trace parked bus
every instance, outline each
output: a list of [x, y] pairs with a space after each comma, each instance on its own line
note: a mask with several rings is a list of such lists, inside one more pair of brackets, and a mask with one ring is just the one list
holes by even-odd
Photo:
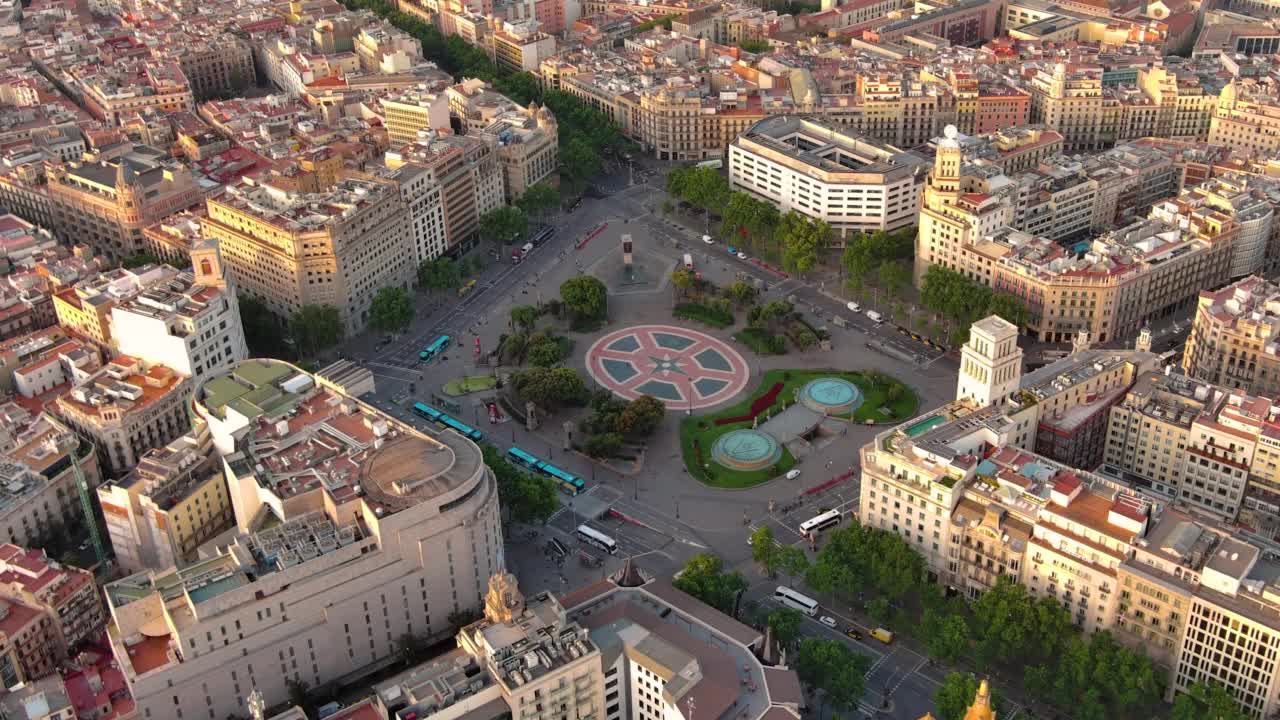
[[555, 233], [555, 227], [551, 226], [546, 226], [536, 232], [532, 237], [530, 241], [531, 245], [535, 247], [540, 246], [549, 240]]
[[440, 421], [447, 427], [456, 431], [461, 435], [477, 443], [484, 441], [484, 433], [467, 425], [449, 415], [442, 413]]
[[595, 530], [584, 524], [579, 526], [576, 530], [576, 535], [580, 540], [589, 544], [610, 554], [616, 553], [617, 547], [616, 542], [608, 536], [600, 532]]
[[582, 479], [555, 466], [545, 462], [541, 462], [540, 470], [557, 481], [562, 491], [572, 496], [577, 495], [585, 489], [585, 483]]
[[412, 408], [414, 413], [432, 422], [440, 422], [443, 414], [439, 411], [421, 402], [416, 402]]
[[800, 611], [811, 617], [816, 617], [818, 610], [818, 602], [786, 586], [778, 586], [775, 591], [775, 599], [785, 606]]
[[474, 279], [469, 280], [458, 289], [458, 296], [463, 297], [470, 293], [476, 286], [478, 282]]
[[419, 354], [421, 362], [425, 363], [430, 361], [447, 349], [450, 343], [450, 336], [446, 335], [441, 335], [423, 350]]
[[517, 447], [513, 446], [507, 452], [508, 458], [516, 463], [529, 469], [538, 470], [541, 462], [538, 458], [528, 453]]
[[839, 510], [832, 510], [823, 513], [801, 523], [799, 527], [802, 534], [809, 534], [817, 532], [840, 523], [842, 516]]

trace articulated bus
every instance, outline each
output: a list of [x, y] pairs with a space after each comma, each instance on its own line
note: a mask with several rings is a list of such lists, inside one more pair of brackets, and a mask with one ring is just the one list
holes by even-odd
[[519, 448], [513, 446], [507, 452], [508, 458], [519, 465], [548, 476], [555, 480], [558, 487], [561, 491], [571, 496], [576, 496], [586, 488], [583, 480], [554, 466]]
[[484, 434], [480, 431], [469, 426], [448, 415], [442, 413], [441, 422], [447, 427], [452, 429], [471, 440], [478, 443], [484, 441]]
[[613, 555], [617, 549], [617, 544], [612, 538], [600, 532], [595, 530], [584, 524], [579, 526], [576, 530], [576, 535], [580, 540], [607, 552]]
[[808, 535], [822, 530], [840, 523], [842, 517], [839, 510], [830, 510], [801, 523], [799, 527], [802, 534]]
[[785, 606], [802, 612], [811, 617], [816, 616], [818, 609], [818, 602], [785, 586], [778, 586], [775, 591], [775, 599]]
[[415, 402], [412, 409], [414, 413], [430, 421], [440, 423], [443, 415], [441, 412], [421, 402]]
[[419, 352], [420, 362], [424, 363], [429, 362], [448, 348], [451, 338], [447, 335], [442, 335], [435, 340], [423, 350]]

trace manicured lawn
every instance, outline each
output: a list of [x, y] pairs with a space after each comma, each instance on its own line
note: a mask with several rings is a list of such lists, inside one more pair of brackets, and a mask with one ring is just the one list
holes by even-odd
[[678, 318], [697, 321], [718, 328], [724, 328], [732, 326], [735, 321], [733, 314], [724, 312], [699, 303], [685, 302], [676, 306], [673, 311], [673, 315]]
[[496, 386], [496, 378], [488, 375], [470, 376], [463, 378], [456, 378], [447, 382], [444, 386], [443, 390], [445, 394], [455, 397], [491, 389]]
[[[864, 394], [864, 402], [853, 414], [853, 421], [898, 422], [916, 414], [919, 401], [914, 391], [904, 384], [901, 396], [892, 402], [887, 401], [888, 387], [863, 373], [831, 370], [771, 370], [765, 372], [761, 382], [750, 396], [713, 414], [685, 418], [680, 424], [680, 440], [683, 459], [691, 475], [709, 485], [727, 488], [743, 488], [762, 483], [791, 469], [796, 461], [784, 445], [782, 458], [772, 470], [745, 472], [728, 469], [713, 461], [709, 455], [717, 438], [733, 430], [752, 427], [750, 421], [720, 425], [714, 424], [717, 418], [749, 415], [754, 401], [765, 394], [777, 383], [781, 382], [783, 387], [776, 400], [759, 418], [774, 414], [793, 402], [797, 391], [811, 380], [826, 377], [843, 378], [855, 384]], [[700, 447], [702, 463], [708, 467], [700, 467], [694, 449], [695, 439]], [[882, 406], [891, 412], [887, 415], [878, 411]], [[896, 379], [883, 375], [890, 382]]]

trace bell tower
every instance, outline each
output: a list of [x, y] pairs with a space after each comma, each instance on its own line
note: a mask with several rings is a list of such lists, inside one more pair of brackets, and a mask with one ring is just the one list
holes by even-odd
[[958, 378], [956, 400], [970, 399], [977, 407], [1003, 403], [1011, 393], [1019, 388], [1022, 362], [1022, 351], [1017, 344], [1018, 327], [994, 314], [974, 323], [971, 327], [969, 340], [962, 347], [961, 367]]
[[525, 608], [524, 597], [518, 588], [517, 580], [510, 572], [501, 572], [490, 576], [489, 585], [485, 600], [485, 617], [491, 622], [497, 624], [512, 624], [519, 619]]
[[212, 287], [226, 288], [227, 284], [217, 242], [210, 239], [205, 239], [193, 245], [190, 251], [190, 257], [196, 282], [201, 285]]

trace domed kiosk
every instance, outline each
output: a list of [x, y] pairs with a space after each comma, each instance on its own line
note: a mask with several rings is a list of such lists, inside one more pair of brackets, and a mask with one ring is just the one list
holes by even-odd
[[862, 393], [856, 385], [842, 378], [829, 377], [812, 380], [800, 389], [799, 399], [807, 407], [826, 416], [844, 416], [852, 413], [860, 407], [864, 399]]
[[782, 456], [782, 449], [772, 436], [760, 431], [748, 429], [740, 429], [729, 432], [717, 439], [712, 448], [712, 459], [721, 465], [735, 470], [750, 471], [766, 468], [778, 462]]

